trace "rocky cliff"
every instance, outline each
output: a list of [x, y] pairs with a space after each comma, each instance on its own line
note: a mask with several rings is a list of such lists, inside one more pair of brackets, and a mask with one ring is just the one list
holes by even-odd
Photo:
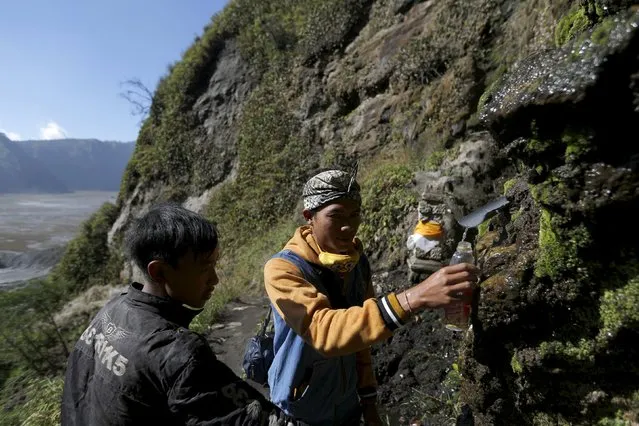
[[[365, 213], [361, 234], [376, 271], [375, 284], [379, 292], [406, 287], [447, 261], [462, 232], [455, 219], [497, 196], [506, 194], [510, 206], [470, 233], [484, 276], [475, 298], [472, 331], [456, 336], [442, 328], [436, 313], [429, 313], [375, 350], [377, 376], [382, 384], [381, 397], [392, 422], [422, 417], [432, 424], [621, 424], [637, 419], [639, 404], [638, 318], [635, 307], [639, 301], [636, 217], [639, 209], [636, 138], [632, 129], [639, 111], [639, 19], [630, 1], [475, 0], [461, 1], [359, 0], [235, 0], [213, 21], [160, 83], [124, 178], [108, 241], [115, 253], [125, 225], [154, 202], [172, 198], [206, 214], [218, 224], [225, 247], [224, 270], [228, 295], [260, 286], [260, 266], [286, 239], [298, 221], [299, 193], [306, 178], [321, 167], [347, 165], [359, 158]], [[445, 224], [446, 238], [439, 248], [418, 260], [404, 249], [404, 242], [417, 218], [417, 209]]]

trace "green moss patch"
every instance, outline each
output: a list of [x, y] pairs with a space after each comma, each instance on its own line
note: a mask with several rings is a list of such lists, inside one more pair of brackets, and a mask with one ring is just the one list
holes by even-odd
[[552, 279], [560, 279], [566, 272], [570, 275], [582, 264], [579, 255], [579, 249], [587, 247], [591, 244], [591, 238], [588, 230], [583, 225], [579, 225], [573, 228], [567, 229], [563, 229], [559, 226], [563, 220], [558, 217], [552, 215], [547, 209], [543, 209], [540, 217], [539, 240], [539, 248], [535, 271], [536, 277], [548, 277]]
[[417, 196], [409, 187], [413, 177], [412, 171], [407, 166], [396, 164], [383, 164], [369, 171], [360, 184], [362, 188], [363, 220], [359, 234], [367, 248], [385, 248], [389, 253], [399, 248], [407, 236], [397, 232], [397, 229], [411, 209], [415, 208], [417, 204]]
[[573, 7], [568, 14], [561, 19], [557, 25], [555, 32], [555, 42], [556, 46], [562, 46], [579, 34], [589, 28], [592, 24], [592, 22], [588, 16], [585, 9], [579, 6], [580, 7]]
[[606, 290], [601, 298], [600, 311], [602, 326], [599, 337], [601, 340], [606, 340], [614, 336], [621, 328], [635, 329], [639, 327], [639, 276], [635, 276], [624, 286], [620, 288], [612, 290]]

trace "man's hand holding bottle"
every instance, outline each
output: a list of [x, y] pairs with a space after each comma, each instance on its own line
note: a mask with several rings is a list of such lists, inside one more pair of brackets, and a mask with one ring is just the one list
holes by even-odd
[[461, 301], [465, 302], [469, 302], [472, 297], [472, 290], [477, 283], [480, 272], [476, 266], [468, 263], [461, 263], [444, 267], [431, 275], [425, 280], [413, 287], [397, 295], [399, 301], [405, 311], [416, 314], [426, 309], [433, 309], [446, 307], [447, 305]]

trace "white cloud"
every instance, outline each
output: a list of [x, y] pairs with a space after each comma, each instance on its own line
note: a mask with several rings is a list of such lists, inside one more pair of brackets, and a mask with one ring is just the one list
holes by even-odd
[[22, 139], [20, 134], [13, 132], [7, 131], [3, 129], [0, 129], [0, 133], [4, 133], [10, 140], [14, 141], [18, 141]]
[[66, 130], [60, 126], [60, 125], [53, 121], [49, 121], [46, 126], [40, 129], [40, 139], [49, 140], [66, 138], [67, 136]]
[[13, 132], [8, 132], [6, 133], [5, 133], [7, 137], [13, 141], [18, 141], [22, 139], [20, 135], [20, 134]]

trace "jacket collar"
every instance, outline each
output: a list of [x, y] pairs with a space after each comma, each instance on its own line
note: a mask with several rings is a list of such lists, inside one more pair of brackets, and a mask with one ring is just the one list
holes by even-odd
[[143, 285], [134, 281], [129, 287], [126, 297], [129, 302], [134, 306], [150, 312], [156, 313], [167, 320], [175, 323], [183, 327], [188, 328], [191, 322], [203, 309], [197, 309], [189, 308], [169, 297], [161, 297], [149, 294], [142, 291]]

